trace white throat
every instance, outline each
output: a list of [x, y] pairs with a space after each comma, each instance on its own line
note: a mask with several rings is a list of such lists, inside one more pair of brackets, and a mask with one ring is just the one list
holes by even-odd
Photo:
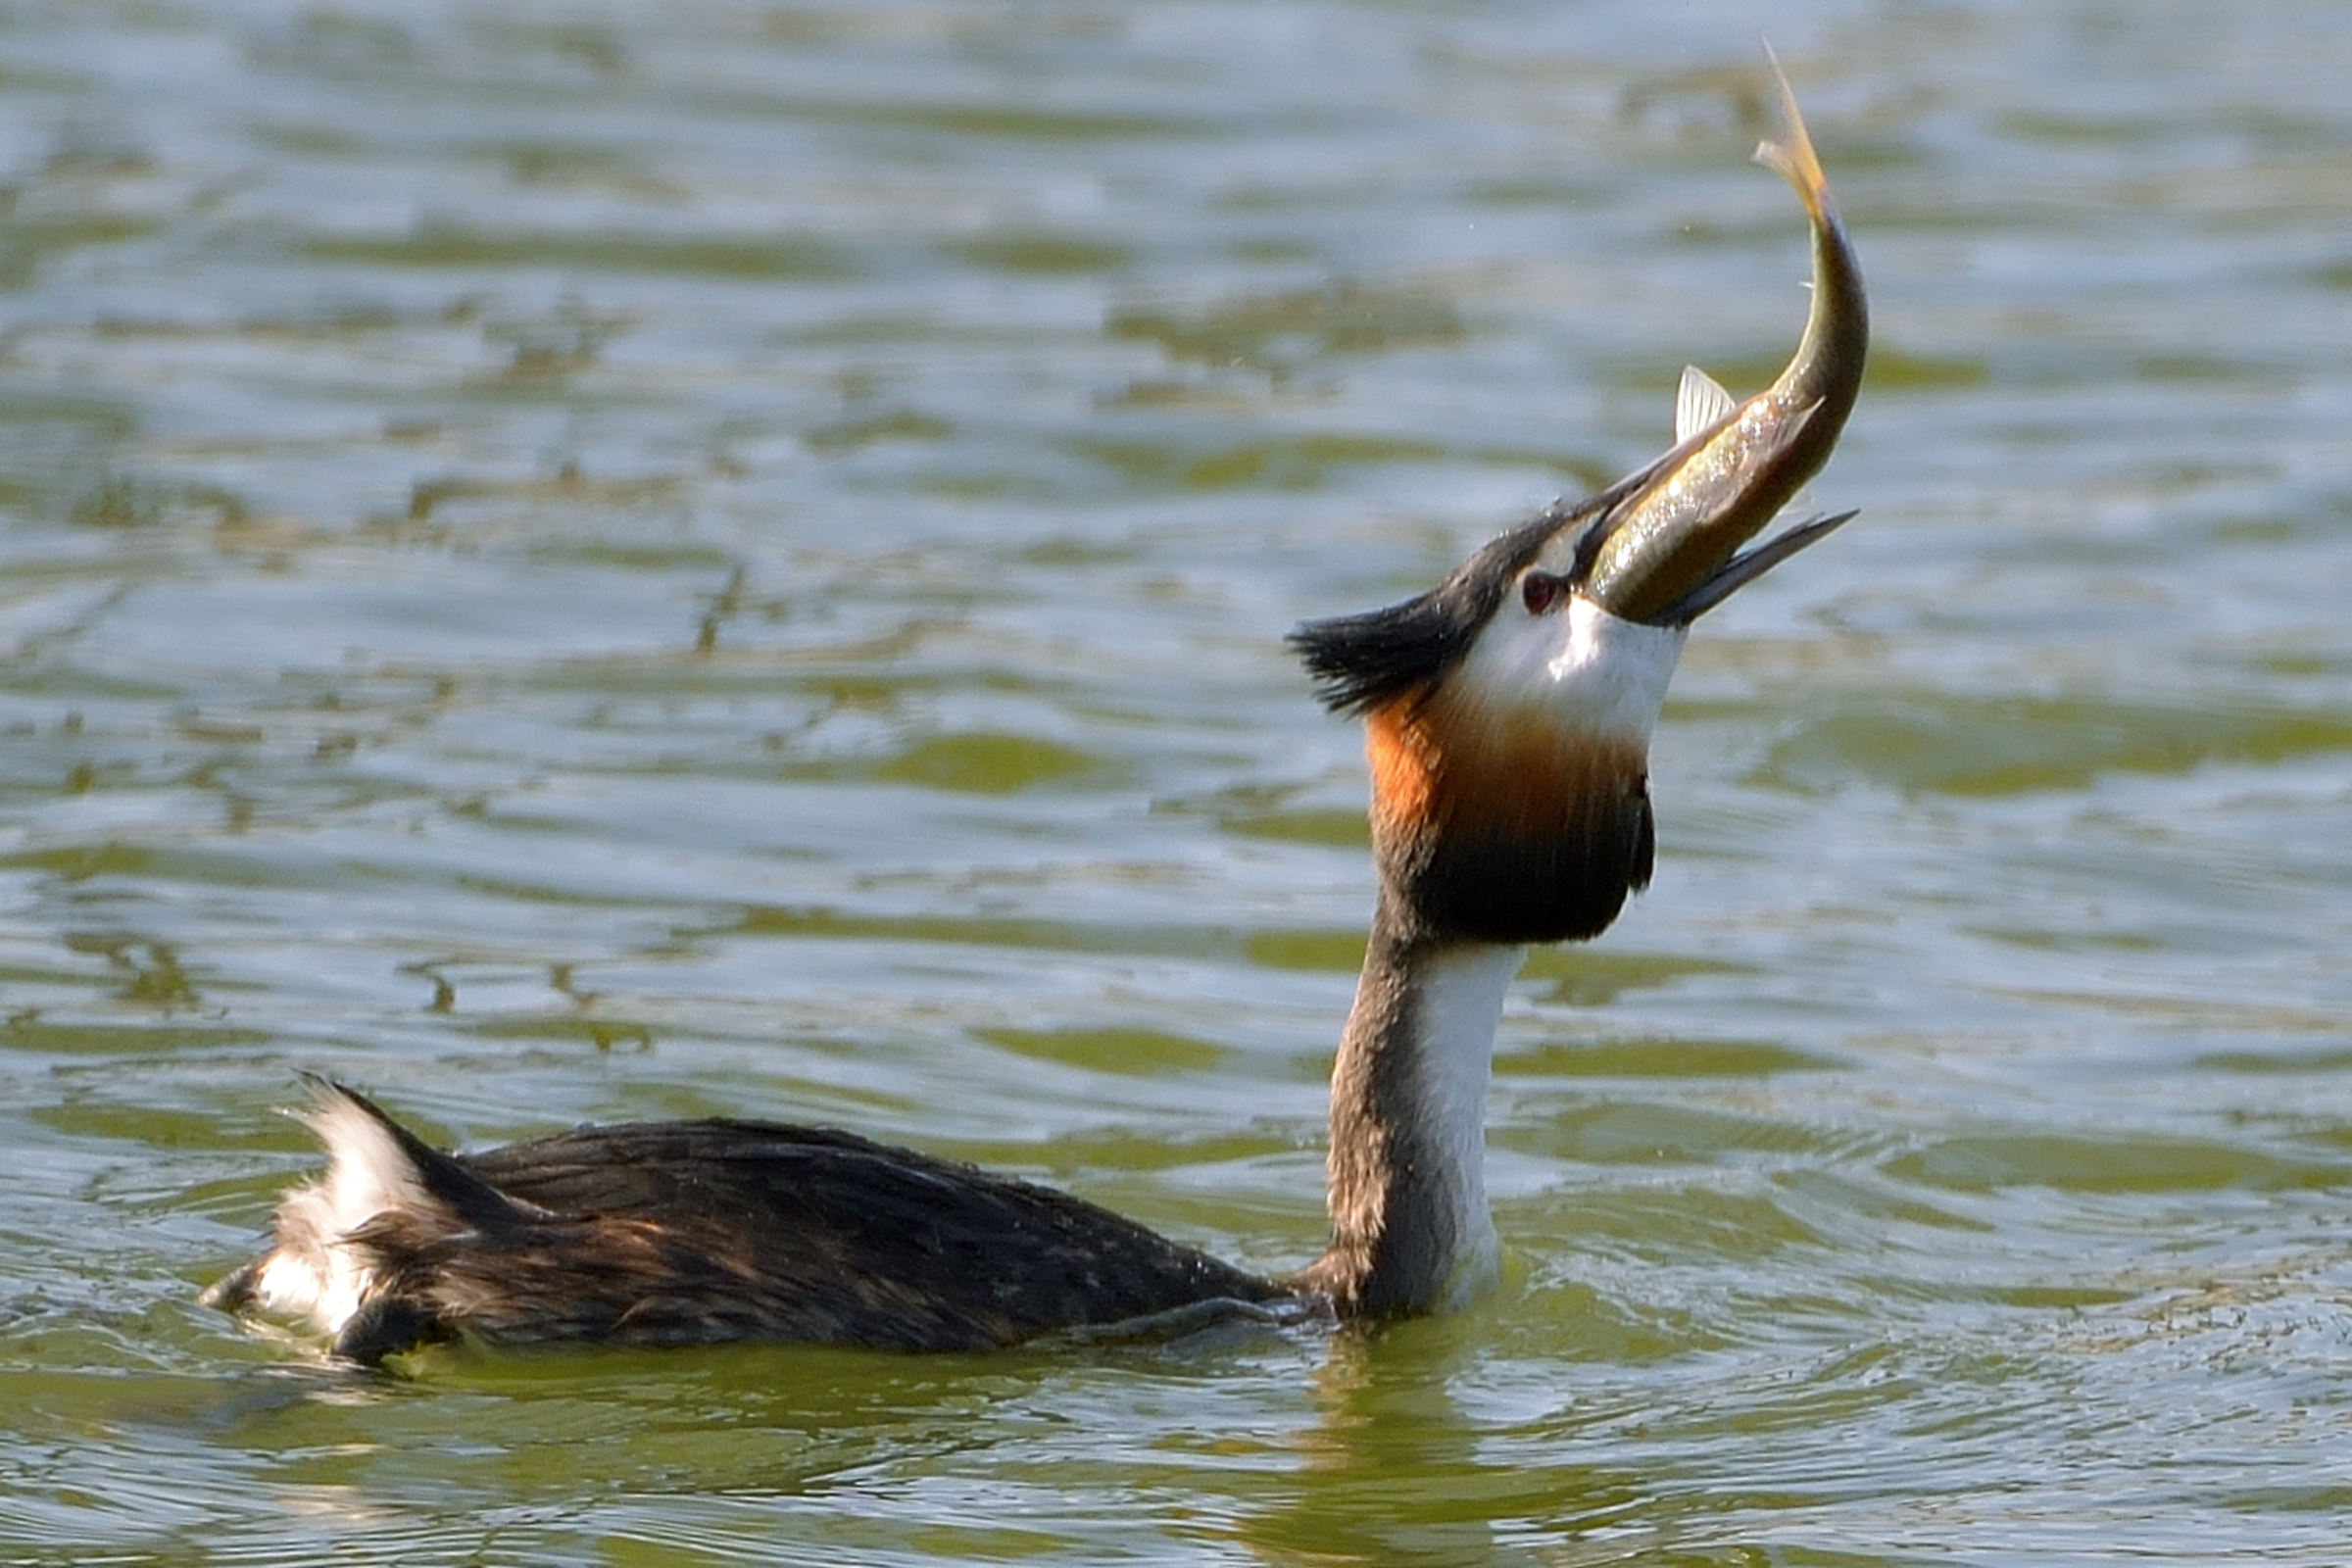
[[1532, 615], [1510, 601], [1499, 607], [1465, 658], [1454, 686], [1480, 702], [1509, 707], [1535, 704], [1578, 732], [1647, 745], [1689, 631], [1688, 626], [1661, 626], [1622, 619], [1580, 595], [1571, 594], [1560, 607]]

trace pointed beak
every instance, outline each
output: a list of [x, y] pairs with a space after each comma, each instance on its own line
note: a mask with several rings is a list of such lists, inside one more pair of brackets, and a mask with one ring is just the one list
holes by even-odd
[[[1753, 529], [1736, 506], [1727, 514], [1650, 529], [1644, 537], [1616, 544], [1609, 552], [1612, 569], [1604, 577], [1587, 582], [1585, 593], [1602, 608], [1624, 619], [1668, 626], [1688, 625], [1746, 585], [1857, 515], [1852, 512], [1810, 518], [1749, 549], [1740, 549]], [[1603, 518], [1587, 547], [1597, 552], [1611, 541], [1613, 519]]]

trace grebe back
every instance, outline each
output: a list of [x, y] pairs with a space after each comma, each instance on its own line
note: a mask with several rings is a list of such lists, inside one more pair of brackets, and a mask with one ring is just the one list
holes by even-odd
[[1433, 591], [1382, 611], [1304, 624], [1291, 636], [1329, 708], [1365, 720], [1378, 893], [1361, 978], [1333, 1068], [1328, 1165], [1329, 1250], [1298, 1273], [1275, 1279], [1241, 1270], [1067, 1194], [839, 1132], [727, 1118], [588, 1127], [466, 1155], [435, 1152], [361, 1095], [318, 1079], [306, 1119], [328, 1149], [327, 1174], [283, 1200], [268, 1251], [205, 1292], [207, 1302], [310, 1319], [345, 1357], [368, 1363], [422, 1343], [671, 1345], [748, 1340], [962, 1350], [1201, 1310], [1320, 1309], [1347, 1321], [1431, 1312], [1458, 1303], [1493, 1274], [1495, 1245], [1483, 1184], [1484, 1110], [1494, 1032], [1527, 945], [1594, 937], [1650, 878], [1655, 837], [1646, 785], [1647, 742], [1691, 621], [1852, 514], [1816, 518], [1744, 550], [1830, 454], [1859, 389], [1869, 325], [1859, 270], [1784, 77], [1787, 141], [1758, 149], [1803, 199], [1813, 231], [1813, 294], [1803, 339], [1774, 384], [1742, 402], [1687, 369], [1670, 451], [1590, 500], [1551, 510], [1489, 543]]

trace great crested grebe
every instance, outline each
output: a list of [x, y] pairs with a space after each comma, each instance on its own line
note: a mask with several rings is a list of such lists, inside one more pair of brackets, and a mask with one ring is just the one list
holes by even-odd
[[1332, 1072], [1328, 1166], [1329, 1250], [1288, 1278], [1253, 1276], [1068, 1195], [837, 1132], [728, 1118], [589, 1127], [462, 1156], [432, 1151], [361, 1095], [319, 1080], [307, 1121], [327, 1147], [327, 1174], [284, 1199], [266, 1253], [205, 1292], [209, 1303], [307, 1318], [361, 1363], [428, 1342], [461, 1339], [491, 1346], [810, 1342], [921, 1350], [998, 1348], [1051, 1333], [1288, 1305], [1353, 1321], [1426, 1313], [1457, 1303], [1494, 1273], [1495, 1243], [1483, 1184], [1484, 1104], [1500, 1007], [1528, 945], [1596, 936], [1650, 877], [1654, 845], [1645, 750], [1679, 653], [1694, 618], [1851, 515], [1816, 518], [1743, 551], [1830, 454], [1859, 390], [1869, 328], [1860, 272], [1784, 77], [1785, 139], [1757, 151], [1801, 196], [1812, 225], [1813, 295], [1800, 347], [1772, 386], [1740, 403], [1695, 369], [1684, 372], [1671, 450], [1595, 497], [1552, 510], [1488, 543], [1433, 591], [1385, 610], [1303, 624], [1291, 637], [1329, 708], [1366, 720], [1378, 894], [1361, 976]]

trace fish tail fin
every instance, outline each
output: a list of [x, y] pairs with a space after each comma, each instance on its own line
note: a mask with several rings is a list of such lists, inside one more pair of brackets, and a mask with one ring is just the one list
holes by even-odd
[[1785, 71], [1767, 41], [1764, 47], [1778, 86], [1785, 124], [1783, 140], [1764, 140], [1756, 147], [1755, 160], [1779, 172], [1793, 187], [1816, 222], [1831, 222], [1835, 212], [1826, 177], [1812, 145]]

